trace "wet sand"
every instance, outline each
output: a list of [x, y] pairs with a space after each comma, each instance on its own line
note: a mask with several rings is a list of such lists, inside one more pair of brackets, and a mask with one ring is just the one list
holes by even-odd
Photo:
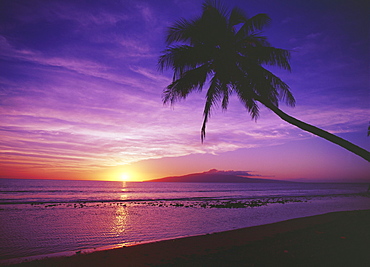
[[336, 212], [326, 214], [289, 220], [276, 223], [199, 236], [182, 238], [95, 252], [88, 254], [77, 253], [72, 257], [51, 258], [19, 264], [15, 266], [131, 266], [139, 267], [144, 266], [370, 266], [370, 209], [360, 211]]

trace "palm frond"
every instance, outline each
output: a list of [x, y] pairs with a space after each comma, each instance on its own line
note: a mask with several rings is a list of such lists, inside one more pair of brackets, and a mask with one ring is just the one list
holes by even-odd
[[244, 103], [247, 110], [251, 116], [252, 119], [256, 121], [258, 121], [257, 120], [259, 116], [259, 107], [255, 100], [250, 98], [245, 98], [243, 102]]
[[205, 65], [199, 67], [188, 71], [180, 78], [175, 80], [164, 90], [162, 99], [164, 104], [170, 103], [173, 104], [181, 99], [185, 99], [190, 93], [197, 90], [201, 91], [207, 79], [208, 74], [209, 70], [209, 66]]
[[234, 27], [234, 26], [239, 24], [242, 23], [246, 22], [248, 19], [248, 18], [244, 11], [241, 9], [237, 7], [233, 8], [230, 14], [229, 21], [229, 25], [230, 27]]
[[206, 44], [214, 47], [225, 41], [229, 36], [228, 23], [227, 19], [228, 15], [228, 10], [222, 5], [217, 1], [206, 1], [203, 6], [203, 13], [200, 20], [198, 25], [199, 37], [199, 44]]
[[[283, 100], [289, 106], [295, 107], [295, 99], [292, 94], [290, 90], [290, 87], [278, 77], [269, 71], [265, 69], [264, 68], [264, 72], [266, 76], [266, 80], [270, 83], [270, 89], [269, 87], [270, 94], [274, 94], [274, 101], [276, 102], [276, 106], [277, 106], [278, 100]], [[276, 97], [278, 99], [275, 99], [275, 95]]]
[[261, 66], [256, 66], [253, 73], [250, 74], [250, 75], [254, 81], [255, 87], [255, 92], [258, 97], [266, 101], [271, 103], [277, 107], [279, 100], [283, 100], [287, 105], [295, 107], [295, 100], [290, 90], [289, 86], [278, 77], [271, 72]]
[[[251, 87], [255, 89], [256, 95], [272, 103], [276, 106], [278, 105], [278, 101], [281, 100], [285, 101], [287, 105], [291, 106], [295, 106], [295, 100], [292, 94], [288, 85], [275, 75], [260, 65], [260, 62], [251, 59], [247, 57], [240, 57], [239, 64], [240, 69], [244, 76], [239, 75], [238, 80], [244, 80], [248, 79], [248, 82]], [[246, 82], [243, 83], [246, 84]]]
[[215, 0], [207, 0], [203, 3], [202, 8], [203, 6], [203, 14], [210, 12], [215, 13], [217, 13], [223, 17], [228, 17], [229, 10], [227, 6], [222, 3], [221, 1]]
[[192, 40], [198, 38], [196, 37], [200, 35], [197, 32], [197, 24], [199, 23], [199, 19], [189, 20], [182, 18], [177, 21], [172, 25], [174, 26], [169, 27], [167, 32], [166, 43], [168, 45], [178, 42], [188, 43], [192, 43]]
[[204, 141], [205, 137], [205, 135], [206, 125], [211, 114], [211, 110], [214, 105], [215, 104], [220, 100], [224, 92], [224, 88], [217, 77], [215, 76], [211, 79], [211, 83], [208, 90], [207, 91], [206, 97], [206, 101], [203, 113], [203, 118], [204, 118], [201, 130], [201, 138], [202, 142]]
[[262, 46], [253, 48], [253, 53], [252, 55], [256, 57], [260, 64], [272, 65], [273, 66], [278, 66], [286, 70], [291, 71], [291, 69], [289, 61], [290, 57], [290, 53], [288, 50], [271, 47], [267, 47]]
[[256, 32], [257, 31], [261, 31], [265, 26], [269, 25], [270, 21], [271, 21], [270, 17], [266, 14], [258, 14], [254, 16], [246, 21], [237, 34], [237, 37], [245, 37]]
[[242, 77], [244, 78], [238, 80], [238, 82], [234, 84], [234, 92], [235, 90], [239, 99], [244, 105], [250, 115], [251, 115], [252, 119], [256, 120], [259, 116], [259, 108], [255, 100], [255, 96], [256, 96], [253, 83], [252, 81], [247, 78], [249, 77]]
[[257, 34], [251, 34], [247, 36], [246, 36], [243, 38], [241, 38], [237, 39], [238, 47], [240, 47], [240, 53], [246, 55], [251, 55], [251, 51], [247, 50], [253, 47], [268, 47], [271, 45], [270, 44], [265, 36], [261, 36]]
[[222, 91], [223, 91], [223, 96], [222, 103], [221, 105], [222, 109], [226, 110], [228, 106], [229, 102], [230, 91], [229, 90], [227, 85], [222, 86], [224, 87]]
[[197, 64], [193, 62], [190, 62], [190, 58], [188, 57], [189, 51], [195, 49], [191, 46], [186, 45], [182, 45], [180, 46], [175, 46], [167, 48], [159, 58], [158, 63], [158, 68], [161, 72], [162, 70], [171, 68], [173, 69], [191, 67]]
[[203, 46], [194, 46], [182, 45], [180, 46], [176, 46], [170, 47], [164, 51], [162, 55], [159, 58], [158, 64], [158, 68], [161, 72], [162, 70], [171, 68], [174, 73], [173, 77], [173, 81], [182, 77], [184, 73], [197, 67], [207, 63], [210, 58], [210, 50]]

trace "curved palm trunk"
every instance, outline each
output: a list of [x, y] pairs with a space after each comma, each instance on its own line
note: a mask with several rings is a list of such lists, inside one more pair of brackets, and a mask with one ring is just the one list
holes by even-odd
[[370, 152], [350, 142], [328, 132], [314, 126], [301, 121], [285, 113], [274, 105], [272, 104], [264, 103], [264, 101], [259, 101], [272, 111], [283, 120], [303, 130], [323, 138], [344, 148], [350, 151], [366, 160], [370, 163]]

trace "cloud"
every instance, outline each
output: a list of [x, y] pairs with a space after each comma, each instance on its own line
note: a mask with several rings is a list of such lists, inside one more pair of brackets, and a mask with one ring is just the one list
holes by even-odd
[[108, 5], [98, 5], [90, 3], [84, 3], [84, 1], [70, 1], [66, 0], [62, 2], [50, 0], [46, 2], [42, 1], [34, 1], [31, 3], [27, 1], [21, 1], [17, 4], [12, 3], [8, 3], [3, 7], [7, 12], [8, 16], [12, 16], [19, 23], [31, 23], [42, 20], [50, 22], [59, 21], [75, 21], [77, 25], [85, 28], [98, 25], [114, 25], [118, 22], [124, 20], [128, 20], [132, 15], [125, 9], [123, 4], [116, 4], [112, 2]]
[[[31, 52], [18, 52], [18, 58], [46, 68], [27, 69], [33, 74], [48, 77], [40, 82], [35, 81], [16, 84], [25, 94], [16, 96], [6, 95], [6, 102], [11, 103], [12, 109], [2, 106], [2, 123], [4, 127], [1, 133], [2, 143], [0, 148], [4, 151], [3, 158], [9, 163], [16, 164], [20, 161], [30, 164], [36, 162], [35, 158], [42, 159], [51, 168], [61, 165], [58, 161], [65, 160], [65, 168], [84, 169], [88, 166], [101, 167], [123, 165], [147, 159], [182, 156], [192, 154], [217, 154], [242, 148], [276, 145], [296, 139], [308, 138], [311, 136], [281, 121], [273, 114], [262, 108], [260, 120], [256, 123], [251, 121], [247, 112], [234, 96], [231, 100], [229, 109], [226, 113], [215, 110], [207, 128], [207, 136], [204, 145], [200, 143], [200, 128], [202, 120], [203, 94], [191, 96], [187, 101], [177, 104], [173, 109], [161, 106], [160, 91], [171, 81], [168, 77], [155, 74], [152, 69], [132, 64], [128, 69], [132, 74], [117, 75], [111, 68], [97, 62], [79, 59], [54, 57], [50, 58]], [[358, 109], [347, 109], [346, 113], [331, 106], [318, 111], [316, 107], [293, 108], [291, 112], [299, 118], [339, 133], [359, 129], [362, 120], [367, 116], [366, 110]], [[147, 94], [152, 92], [152, 98]]]
[[153, 70], [151, 69], [140, 67], [130, 67], [130, 71], [131, 70], [139, 74], [140, 74], [146, 78], [148, 78], [148, 79], [161, 84], [169, 84], [171, 83], [171, 79], [168, 78], [168, 77], [158, 74], [158, 72], [153, 72]]
[[[166, 157], [176, 157], [197, 154], [217, 155], [242, 148], [253, 148], [277, 145], [296, 140], [308, 139], [312, 136], [284, 122], [262, 107], [260, 119], [255, 123], [234, 95], [231, 99], [227, 113], [215, 108], [208, 126], [205, 143], [200, 143], [200, 129], [202, 122], [205, 93], [195, 94], [173, 107], [163, 106], [161, 100], [162, 90], [172, 81], [169, 73], [158, 73], [156, 67], [158, 54], [164, 49], [165, 28], [176, 18], [194, 13], [199, 14], [199, 3], [179, 1], [171, 2], [165, 6], [158, 5], [156, 1], [116, 2], [105, 3], [77, 1], [19, 1], [15, 4], [10, 0], [2, 14], [8, 26], [0, 25], [0, 56], [2, 60], [0, 115], [0, 160], [14, 166], [21, 164], [37, 168], [63, 168], [77, 170], [95, 169]], [[297, 99], [297, 107], [293, 109], [281, 108], [290, 114], [302, 120], [338, 134], [361, 131], [364, 123], [368, 121], [367, 73], [363, 60], [356, 54], [331, 50], [339, 39], [327, 38], [327, 30], [306, 29], [301, 35], [291, 36], [290, 48], [295, 48], [292, 60], [293, 70], [292, 74], [279, 72], [276, 73], [290, 84]], [[365, 44], [357, 41], [353, 48], [361, 48]], [[344, 97], [339, 97], [337, 92], [343, 92]]]
[[136, 5], [142, 17], [146, 23], [150, 23], [151, 24], [155, 23], [156, 19], [155, 14], [154, 16], [153, 12], [150, 7], [145, 3], [143, 2]]

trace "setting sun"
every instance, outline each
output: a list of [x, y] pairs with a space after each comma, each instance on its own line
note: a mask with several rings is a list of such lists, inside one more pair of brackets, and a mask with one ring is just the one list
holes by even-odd
[[129, 174], [125, 173], [123, 173], [120, 175], [120, 179], [123, 181], [129, 181], [130, 179], [130, 178]]

